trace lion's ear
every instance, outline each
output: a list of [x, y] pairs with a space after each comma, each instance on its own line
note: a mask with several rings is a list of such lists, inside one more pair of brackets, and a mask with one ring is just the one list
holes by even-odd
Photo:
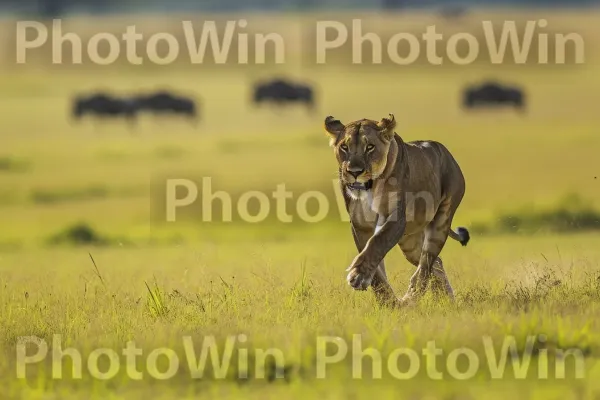
[[329, 135], [331, 139], [330, 141], [330, 145], [333, 145], [337, 140], [344, 132], [345, 128], [343, 124], [332, 116], [325, 117], [324, 126], [326, 131]]
[[393, 114], [389, 114], [389, 118], [383, 118], [377, 125], [381, 134], [383, 135], [385, 139], [390, 140], [394, 137], [396, 125], [396, 121]]

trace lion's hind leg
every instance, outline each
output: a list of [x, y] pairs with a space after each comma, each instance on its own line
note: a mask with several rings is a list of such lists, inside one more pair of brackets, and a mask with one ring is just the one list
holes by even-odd
[[[430, 281], [432, 285], [432, 289], [435, 294], [445, 293], [450, 299], [454, 299], [454, 293], [444, 269], [442, 260], [439, 256], [446, 242], [454, 211], [452, 206], [450, 200], [445, 200], [440, 206], [433, 219], [427, 226], [423, 232], [406, 237], [399, 244], [407, 260], [417, 267], [417, 269], [411, 278], [408, 290], [403, 299], [407, 301], [416, 296], [420, 296], [424, 294]], [[434, 278], [431, 281], [432, 274]]]
[[434, 278], [431, 283], [431, 288], [434, 294], [438, 297], [445, 294], [450, 300], [454, 301], [454, 291], [450, 283], [446, 273], [443, 266], [443, 263], [440, 257], [438, 257], [435, 262], [433, 268], [433, 272]]

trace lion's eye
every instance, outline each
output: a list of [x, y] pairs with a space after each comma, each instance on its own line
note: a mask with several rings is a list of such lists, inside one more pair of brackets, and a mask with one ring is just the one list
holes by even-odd
[[346, 144], [342, 144], [341, 146], [340, 144], [340, 149], [344, 151], [344, 152], [348, 151], [348, 146]]
[[369, 144], [366, 149], [367, 152], [370, 152], [374, 150], [375, 146], [371, 144]]

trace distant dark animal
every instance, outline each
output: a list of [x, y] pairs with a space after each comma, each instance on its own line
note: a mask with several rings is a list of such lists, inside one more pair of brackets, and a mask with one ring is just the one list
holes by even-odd
[[131, 122], [135, 119], [138, 109], [136, 102], [129, 99], [123, 99], [104, 93], [97, 93], [87, 96], [79, 96], [74, 100], [72, 112], [73, 118], [78, 120], [87, 115], [95, 115], [101, 118], [124, 118]]
[[506, 86], [495, 82], [487, 82], [481, 85], [469, 87], [463, 92], [463, 106], [467, 109], [471, 109], [481, 107], [499, 106], [506, 105], [512, 106], [523, 112], [525, 108], [525, 96], [523, 90], [519, 88]]
[[383, 9], [388, 10], [397, 10], [403, 8], [405, 5], [405, 0], [383, 0], [382, 5]]
[[449, 5], [445, 7], [443, 7], [440, 11], [440, 13], [443, 18], [452, 19], [457, 19], [462, 17], [466, 15], [468, 11], [466, 7], [465, 6], [457, 5]]
[[305, 103], [308, 108], [312, 110], [315, 104], [314, 93], [313, 89], [307, 85], [292, 82], [281, 79], [277, 79], [269, 82], [257, 84], [254, 89], [253, 99], [255, 104], [259, 104], [265, 102], [271, 102], [280, 105], [291, 103]]
[[195, 120], [197, 119], [199, 115], [197, 106], [194, 100], [186, 97], [172, 94], [166, 91], [162, 91], [146, 95], [140, 95], [135, 97], [135, 101], [140, 111], [145, 111], [155, 115], [167, 115], [180, 114]]

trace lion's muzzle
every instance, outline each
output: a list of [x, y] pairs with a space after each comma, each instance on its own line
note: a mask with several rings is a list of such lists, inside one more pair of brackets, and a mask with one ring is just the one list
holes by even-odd
[[353, 190], [369, 190], [372, 188], [373, 184], [373, 180], [371, 179], [363, 183], [363, 182], [356, 181], [352, 183], [347, 183], [347, 187]]

